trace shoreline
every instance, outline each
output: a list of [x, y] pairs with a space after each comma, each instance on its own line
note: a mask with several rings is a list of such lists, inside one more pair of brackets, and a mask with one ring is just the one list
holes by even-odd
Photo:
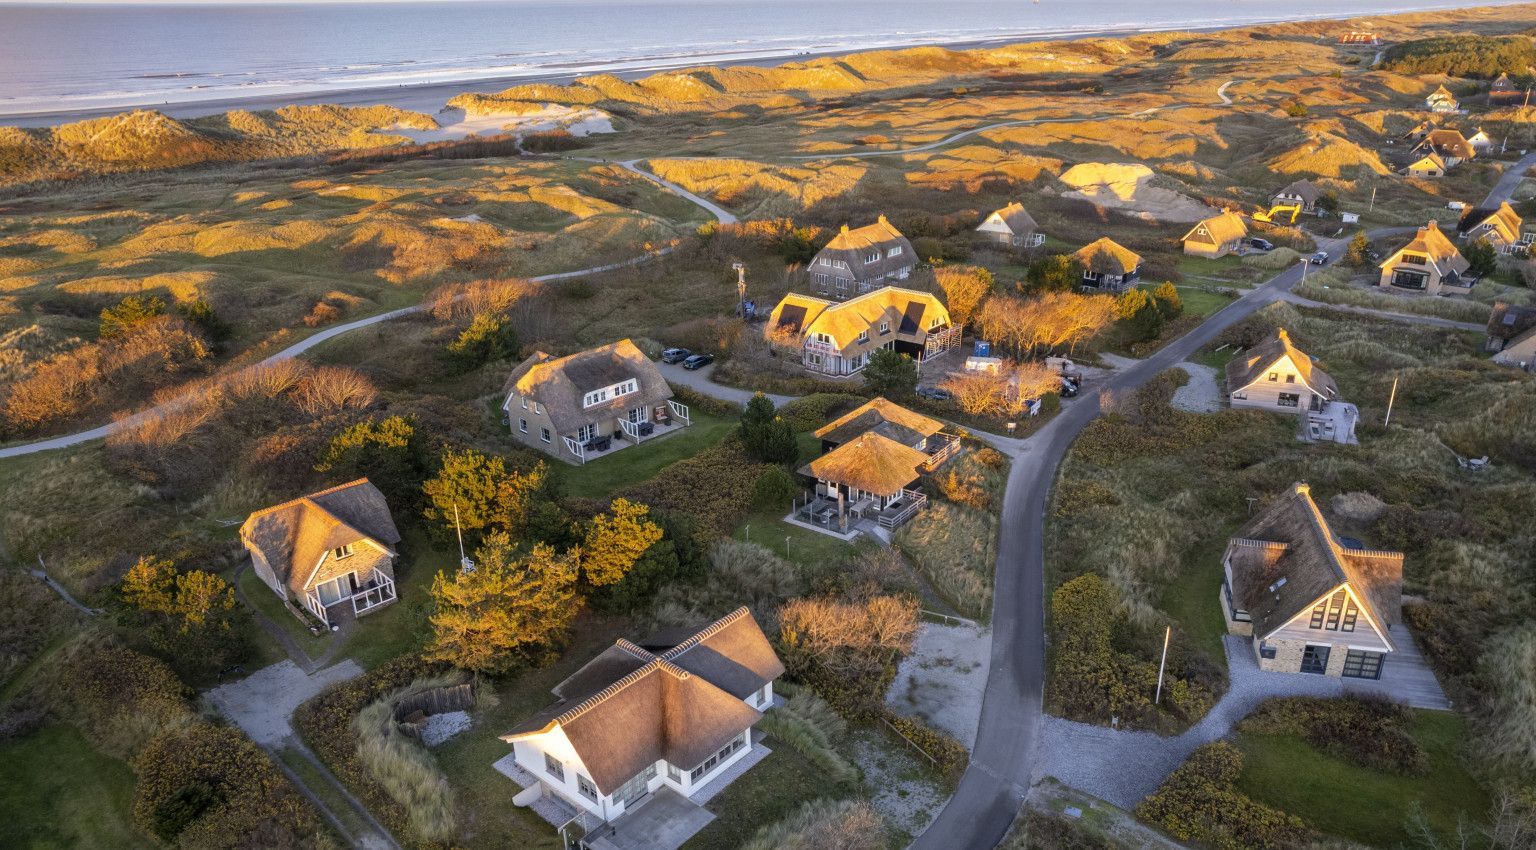
[[[1056, 30], [1033, 35], [1025, 33], [955, 41], [941, 41], [906, 45], [784, 53], [775, 55], [715, 59], [696, 57], [699, 61], [651, 63], [641, 67], [607, 71], [594, 69], [542, 72], [423, 83], [357, 87], [176, 102], [144, 102], [110, 106], [0, 114], [0, 125], [31, 129], [45, 128], [142, 110], [156, 111], [176, 119], [199, 118], [235, 110], [268, 111], [287, 106], [333, 105], [346, 106], [384, 105], [435, 116], [448, 110], [447, 101], [461, 93], [493, 94], [514, 86], [539, 83], [564, 85], [582, 77], [607, 74], [629, 81], [668, 71], [691, 68], [743, 66], [776, 67], [787, 63], [881, 51], [895, 51], [928, 47], [963, 50], [1035, 43], [1071, 42], [1103, 38], [1131, 38], [1143, 35], [1174, 32], [1209, 33], [1280, 24], [1347, 21], [1359, 16], [1329, 12], [1315, 15], [1169, 28], [1143, 27], [1107, 28], [1066, 33]], [[1372, 14], [1391, 15], [1443, 12], [1465, 7], [1437, 7]], [[1490, 3], [1495, 6], [1516, 4]]]

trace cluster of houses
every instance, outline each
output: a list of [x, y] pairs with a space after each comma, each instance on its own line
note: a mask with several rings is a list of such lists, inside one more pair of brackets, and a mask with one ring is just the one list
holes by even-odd
[[1411, 144], [1400, 164], [1400, 171], [1408, 176], [1423, 177], [1442, 177], [1450, 170], [1463, 162], [1472, 160], [1480, 154], [1486, 154], [1493, 149], [1492, 139], [1479, 127], [1470, 137], [1455, 129], [1437, 127], [1433, 121], [1423, 121], [1404, 136]]

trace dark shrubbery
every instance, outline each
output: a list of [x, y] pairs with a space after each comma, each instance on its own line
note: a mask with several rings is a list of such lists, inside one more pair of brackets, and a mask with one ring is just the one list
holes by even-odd
[[747, 455], [737, 437], [729, 437], [720, 443], [667, 467], [650, 480], [629, 488], [616, 495], [643, 503], [663, 512], [688, 514], [696, 521], [703, 542], [729, 535], [752, 508], [757, 480], [765, 468]]
[[896, 714], [887, 710], [884, 714], [886, 721], [907, 739], [915, 744], [935, 761], [937, 769], [952, 781], [957, 781], [968, 765], [969, 753], [962, 743], [946, 733], [936, 729], [917, 718]]
[[1455, 35], [1408, 41], [1390, 47], [1385, 53], [1380, 68], [1402, 74], [1444, 74], [1457, 77], [1492, 78], [1501, 73], [1527, 76], [1529, 67], [1536, 63], [1536, 47], [1528, 36], [1488, 37], [1472, 35]]
[[1242, 772], [1242, 753], [1230, 743], [1217, 742], [1199, 747], [1163, 784], [1156, 792], [1137, 807], [1135, 816], [1159, 827], [1180, 840], [1196, 842], [1220, 850], [1286, 850], [1307, 844], [1312, 836], [1300, 818], [1262, 804], [1235, 790], [1234, 785]]
[[740, 407], [734, 403], [703, 394], [689, 387], [680, 385], [671, 385], [674, 400], [689, 407], [691, 411], [722, 417], [734, 416], [740, 414]]
[[1354, 697], [1331, 699], [1295, 697], [1268, 699], [1239, 724], [1238, 730], [1252, 734], [1297, 736], [1303, 738], [1316, 749], [1345, 760], [1384, 772], [1403, 775], [1422, 775], [1427, 769], [1426, 754], [1410, 732], [1412, 712], [1404, 706], [1381, 699]]
[[816, 393], [792, 400], [778, 409], [779, 417], [789, 423], [795, 432], [814, 431], [838, 416], [852, 409], [868, 399], [861, 396], [838, 393]]

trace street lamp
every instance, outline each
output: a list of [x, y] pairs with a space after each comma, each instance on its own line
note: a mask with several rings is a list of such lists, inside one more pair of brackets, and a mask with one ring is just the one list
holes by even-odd
[[737, 283], [738, 295], [738, 314], [745, 317], [745, 294], [746, 290], [745, 271], [745, 265], [740, 262], [734, 262], [731, 267], [737, 272], [738, 279]]

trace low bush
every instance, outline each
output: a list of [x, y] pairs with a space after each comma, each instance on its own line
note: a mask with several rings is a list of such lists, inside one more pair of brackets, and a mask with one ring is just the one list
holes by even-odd
[[722, 417], [735, 417], [740, 415], [741, 407], [735, 403], [701, 393], [690, 387], [673, 384], [671, 388], [673, 393], [673, 400], [689, 407], [691, 411]]
[[1156, 792], [1137, 807], [1135, 816], [1162, 829], [1177, 839], [1196, 842], [1220, 850], [1284, 850], [1309, 844], [1313, 836], [1300, 818], [1257, 802], [1235, 790], [1234, 786], [1242, 771], [1242, 753], [1228, 742], [1217, 742], [1197, 748], [1186, 762], [1173, 772]]
[[133, 807], [134, 818], [141, 827], [171, 845], [200, 848], [278, 847], [297, 848], [329, 846], [318, 813], [256, 745], [236, 729], [199, 723], [165, 733], [150, 741], [132, 764], [138, 776]]
[[952, 782], [957, 782], [968, 765], [969, 753], [964, 744], [948, 734], [931, 726], [918, 718], [896, 714], [887, 709], [883, 718], [903, 737], [915, 745], [930, 757], [937, 769]]
[[1128, 846], [1092, 831], [1080, 820], [1070, 820], [1064, 816], [1027, 807], [1009, 836], [998, 850], [1120, 850]]
[[758, 479], [765, 467], [747, 456], [738, 439], [733, 436], [667, 467], [650, 480], [626, 489], [618, 495], [668, 513], [685, 513], [695, 520], [702, 541], [707, 542], [729, 535], [752, 509]]
[[164, 662], [122, 646], [95, 642], [74, 648], [58, 669], [59, 683], [52, 690], [57, 696], [60, 713], [79, 728], [104, 753], [129, 761], [153, 739], [190, 725], [195, 720], [190, 691]]
[[1385, 772], [1411, 776], [1422, 775], [1427, 769], [1427, 756], [1411, 733], [1412, 713], [1405, 706], [1382, 699], [1351, 697], [1333, 699], [1294, 697], [1268, 699], [1239, 723], [1239, 731], [1264, 735], [1284, 735], [1304, 738], [1314, 748], [1352, 762]]
[[884, 850], [888, 845], [888, 828], [877, 811], [867, 801], [819, 799], [807, 803], [784, 820], [760, 828], [740, 850], [816, 850], [835, 847], [841, 850]]
[[795, 399], [783, 405], [778, 411], [779, 417], [788, 422], [796, 432], [807, 432], [816, 430], [834, 419], [866, 401], [866, 397], [844, 393], [833, 393], [821, 392]]
[[931, 503], [903, 526], [895, 535], [894, 542], [941, 595], [962, 613], [970, 617], [983, 618], [990, 614], [996, 549], [997, 519], [990, 513], [950, 502], [937, 501]]
[[1293, 265], [1300, 260], [1301, 254], [1296, 250], [1286, 247], [1278, 247], [1274, 250], [1269, 252], [1251, 254], [1241, 259], [1243, 264], [1266, 270], [1277, 270], [1286, 268]]
[[1311, 275], [1306, 282], [1293, 288], [1293, 292], [1300, 297], [1325, 303], [1360, 307], [1371, 309], [1428, 316], [1463, 322], [1481, 324], [1486, 323], [1491, 313], [1490, 305], [1473, 301], [1439, 298], [1407, 298], [1388, 293], [1356, 288], [1340, 282], [1329, 285], [1328, 280], [1318, 280], [1318, 275]]

